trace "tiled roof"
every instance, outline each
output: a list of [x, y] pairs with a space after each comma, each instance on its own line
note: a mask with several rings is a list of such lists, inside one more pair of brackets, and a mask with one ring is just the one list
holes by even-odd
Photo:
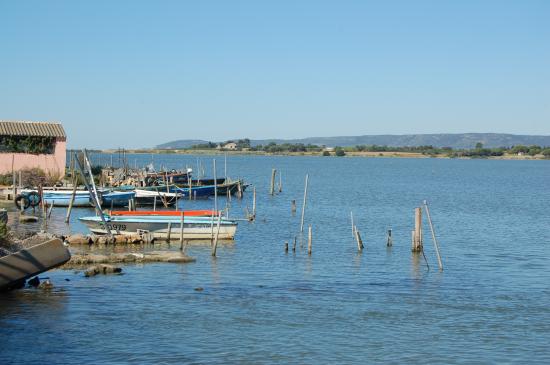
[[13, 121], [0, 121], [0, 135], [29, 136], [40, 136], [53, 137], [66, 138], [66, 135], [62, 125], [59, 123], [37, 122]]

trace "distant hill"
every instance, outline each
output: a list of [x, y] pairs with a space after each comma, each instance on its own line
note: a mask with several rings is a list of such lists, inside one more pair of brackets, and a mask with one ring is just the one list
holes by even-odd
[[[260, 144], [264, 145], [273, 142], [278, 144], [287, 143], [298, 143], [331, 146], [378, 145], [385, 145], [394, 147], [411, 146], [431, 145], [435, 147], [451, 147], [455, 149], [466, 148], [473, 148], [479, 142], [483, 143], [484, 147], [490, 148], [499, 147], [510, 147], [516, 145], [531, 145], [550, 146], [550, 136], [530, 135], [519, 135], [495, 133], [463, 133], [459, 134], [420, 134], [398, 135], [374, 135], [352, 136], [326, 137], [312, 137], [300, 139], [277, 139], [251, 140], [251, 144], [255, 146]], [[190, 147], [190, 146], [208, 142], [201, 140], [179, 140], [155, 146], [159, 149], [182, 149]]]

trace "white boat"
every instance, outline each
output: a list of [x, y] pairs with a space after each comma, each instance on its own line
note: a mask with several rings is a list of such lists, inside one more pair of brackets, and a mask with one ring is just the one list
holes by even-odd
[[[179, 239], [181, 232], [181, 218], [172, 216], [113, 216], [105, 215], [106, 228], [100, 217], [95, 216], [78, 218], [80, 221], [87, 226], [92, 233], [99, 234], [107, 234], [108, 229], [114, 234], [125, 234], [129, 235], [141, 232], [147, 232], [152, 234], [154, 238], [163, 239], [167, 239], [169, 234], [171, 239]], [[217, 229], [217, 218], [205, 217], [184, 217], [183, 236], [185, 240], [206, 240], [211, 238], [212, 234], [216, 235]], [[237, 227], [237, 222], [223, 218], [220, 221], [219, 239], [226, 240], [233, 240], [236, 233]]]

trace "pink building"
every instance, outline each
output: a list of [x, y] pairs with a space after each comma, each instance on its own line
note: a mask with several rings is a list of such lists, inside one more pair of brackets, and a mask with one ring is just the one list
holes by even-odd
[[14, 121], [0, 121], [0, 174], [6, 174], [23, 169], [32, 168], [40, 168], [47, 174], [53, 176], [63, 176], [65, 172], [66, 158], [66, 135], [61, 123], [32, 122]]

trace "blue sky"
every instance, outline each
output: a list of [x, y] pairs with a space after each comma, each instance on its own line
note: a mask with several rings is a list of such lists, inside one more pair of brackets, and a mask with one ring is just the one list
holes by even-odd
[[224, 140], [237, 137], [266, 138], [377, 134], [495, 132], [550, 135], [550, 1], [146, 1], [0, 1], [0, 119], [61, 121], [68, 134], [70, 147], [147, 147], [177, 139]]

